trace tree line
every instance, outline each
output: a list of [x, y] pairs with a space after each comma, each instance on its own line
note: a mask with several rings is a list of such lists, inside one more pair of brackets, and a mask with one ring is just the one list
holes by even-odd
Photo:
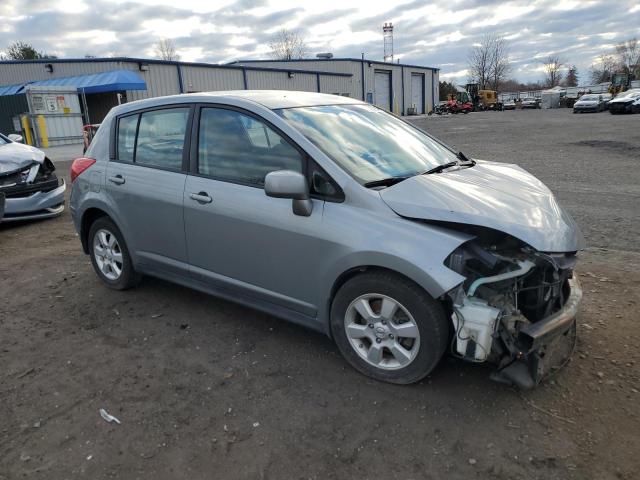
[[[579, 81], [578, 70], [576, 66], [569, 63], [561, 56], [556, 54], [551, 54], [540, 60], [544, 78], [533, 82], [523, 83], [511, 77], [511, 62], [509, 56], [508, 43], [503, 36], [493, 33], [489, 33], [484, 35], [478, 44], [471, 48], [467, 60], [469, 83], [477, 83], [481, 89], [509, 91], [518, 90], [534, 90], [550, 88], [557, 86], [577, 86]], [[616, 45], [614, 53], [603, 53], [587, 72], [587, 81], [594, 84], [610, 81], [613, 74], [617, 72], [630, 73], [640, 68], [640, 44], [635, 37]]]

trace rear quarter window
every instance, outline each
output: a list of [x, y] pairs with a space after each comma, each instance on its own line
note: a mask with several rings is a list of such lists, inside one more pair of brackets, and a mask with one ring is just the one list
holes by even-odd
[[131, 116], [121, 117], [118, 121], [118, 142], [117, 157], [119, 161], [128, 162], [133, 162], [134, 160], [136, 133], [139, 115], [129, 115]]

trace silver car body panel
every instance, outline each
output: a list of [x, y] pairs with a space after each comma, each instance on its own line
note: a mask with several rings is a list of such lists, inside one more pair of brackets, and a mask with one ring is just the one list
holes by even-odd
[[[465, 278], [444, 265], [446, 258], [473, 235], [424, 222], [430, 201], [439, 201], [439, 216], [455, 202], [452, 196], [445, 208], [446, 196], [460, 195], [466, 204], [461, 211], [446, 216], [450, 221], [481, 223], [516, 234], [548, 250], [565, 250], [582, 245], [576, 226], [541, 183], [518, 167], [483, 164], [462, 172], [447, 172], [428, 178], [410, 179], [382, 192], [364, 187], [276, 113], [272, 109], [319, 105], [364, 103], [344, 97], [300, 92], [237, 91], [192, 94], [143, 100], [115, 107], [104, 120], [85, 156], [97, 159], [96, 164], [76, 179], [71, 192], [70, 207], [77, 231], [83, 234], [83, 218], [88, 209], [99, 209], [110, 216], [123, 233], [136, 268], [141, 271], [257, 308], [329, 334], [330, 300], [341, 277], [359, 269], [374, 266], [397, 271], [416, 282], [437, 299], [463, 282]], [[339, 203], [313, 199], [312, 215], [305, 217], [292, 214], [291, 200], [267, 197], [262, 189], [220, 181], [183, 172], [172, 172], [109, 161], [111, 126], [116, 116], [147, 108], [185, 103], [230, 106], [246, 110], [270, 122], [326, 171], [343, 191], [345, 199]], [[201, 204], [189, 197], [192, 193], [206, 192], [213, 201]], [[520, 196], [519, 210], [511, 204], [498, 214], [506, 200]], [[118, 174], [127, 179], [123, 185], [111, 184], [107, 178]], [[518, 185], [501, 189], [490, 183], [508, 181]], [[474, 212], [472, 193], [467, 188], [479, 194]], [[428, 193], [430, 181], [438, 189], [439, 193]], [[553, 236], [555, 240], [542, 241], [544, 236]], [[509, 220], [509, 215], [528, 218]], [[166, 192], [158, 188], [166, 183]], [[553, 211], [561, 218], [553, 220]], [[551, 232], [555, 225], [561, 232]], [[541, 228], [539, 233], [526, 231]]]

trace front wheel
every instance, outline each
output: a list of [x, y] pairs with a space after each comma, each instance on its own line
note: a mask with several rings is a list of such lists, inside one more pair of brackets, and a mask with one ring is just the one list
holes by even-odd
[[442, 306], [417, 285], [404, 277], [388, 272], [373, 272], [359, 275], [346, 282], [335, 296], [331, 311], [331, 330], [338, 348], [347, 361], [358, 371], [377, 380], [399, 384], [407, 384], [417, 382], [429, 374], [438, 363], [447, 347], [449, 332], [449, 326]]

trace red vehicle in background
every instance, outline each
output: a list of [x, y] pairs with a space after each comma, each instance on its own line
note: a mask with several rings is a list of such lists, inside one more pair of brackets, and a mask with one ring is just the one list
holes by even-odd
[[450, 94], [447, 101], [446, 106], [448, 112], [453, 114], [462, 113], [466, 114], [473, 111], [473, 104], [467, 92], [459, 92], [456, 94]]

